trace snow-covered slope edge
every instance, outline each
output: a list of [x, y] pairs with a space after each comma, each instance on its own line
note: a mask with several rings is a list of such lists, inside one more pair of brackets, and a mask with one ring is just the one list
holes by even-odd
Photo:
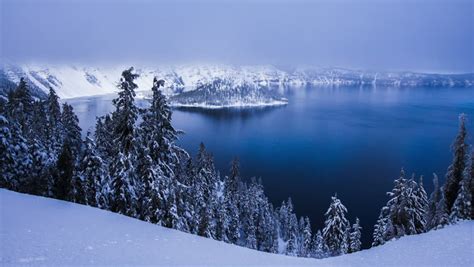
[[181, 265], [220, 266], [363, 266], [473, 266], [473, 221], [465, 222], [421, 235], [405, 237], [382, 246], [352, 254], [320, 260], [297, 258], [260, 252], [168, 229], [109, 212], [77, 204], [22, 194], [0, 189], [0, 266], [19, 265], [53, 265], [57, 266], [76, 265], [136, 265], [173, 266]]

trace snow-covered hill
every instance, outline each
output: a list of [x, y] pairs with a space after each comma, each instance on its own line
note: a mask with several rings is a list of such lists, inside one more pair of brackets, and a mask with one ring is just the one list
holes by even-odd
[[108, 265], [113, 266], [128, 265], [135, 266], [142, 265], [165, 266], [189, 265], [212, 266], [386, 266], [474, 266], [474, 241], [473, 236], [474, 222], [470, 221], [421, 235], [405, 237], [378, 247], [352, 254], [322, 260], [298, 258], [260, 252], [164, 228], [110, 212], [67, 202], [17, 193], [0, 189], [0, 266], [33, 265], [61, 266], [76, 265]]
[[[291, 70], [284, 70], [271, 66], [243, 66], [219, 65], [203, 65], [189, 65], [158, 67], [143, 67], [137, 66], [136, 70], [140, 75], [137, 81], [140, 90], [149, 91], [152, 85], [152, 81], [155, 76], [165, 80], [165, 93], [171, 96], [195, 90], [203, 85], [210, 84], [217, 80], [223, 80], [232, 85], [230, 88], [236, 88], [247, 84], [253, 90], [291, 86], [319, 85], [350, 86], [371, 86], [375, 85], [399, 87], [415, 87], [419, 86], [438, 87], [474, 87], [474, 74], [445, 75], [437, 74], [427, 74], [407, 72], [370, 72], [333, 68], [320, 69], [310, 68], [299, 68]], [[64, 65], [41, 64], [10, 65], [6, 64], [0, 69], [0, 78], [17, 83], [21, 77], [25, 77], [32, 86], [47, 92], [49, 87], [55, 88], [61, 98], [69, 98], [105, 94], [114, 92], [122, 71], [128, 67], [118, 65], [111, 67], [95, 67]], [[244, 99], [249, 102], [253, 99]], [[244, 93], [241, 97], [245, 98]]]

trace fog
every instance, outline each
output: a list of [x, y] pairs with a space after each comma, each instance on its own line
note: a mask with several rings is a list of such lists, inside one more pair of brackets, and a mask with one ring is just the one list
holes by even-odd
[[357, 1], [193, 1], [100, 1], [5, 0], [1, 0], [1, 50], [2, 62], [79, 62], [91, 64], [106, 63], [176, 64], [197, 62], [235, 64], [274, 64], [280, 66], [309, 65], [319, 67], [341, 67], [376, 70], [408, 70], [430, 72], [474, 72], [474, 1], [451, 0], [441, 1], [371, 1], [367, 0]]

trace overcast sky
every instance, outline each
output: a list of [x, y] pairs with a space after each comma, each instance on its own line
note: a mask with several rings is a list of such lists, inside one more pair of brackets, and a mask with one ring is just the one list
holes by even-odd
[[333, 66], [377, 70], [404, 70], [450, 72], [474, 72], [474, 0], [457, 0], [379, 1], [375, 0], [287, 1], [168, 1], [40, 0], [1, 0], [1, 47], [2, 59], [15, 62], [35, 61], [44, 62], [123, 63], [172, 64], [197, 62], [243, 64], [274, 64], [287, 66], [310, 65], [321, 67]]

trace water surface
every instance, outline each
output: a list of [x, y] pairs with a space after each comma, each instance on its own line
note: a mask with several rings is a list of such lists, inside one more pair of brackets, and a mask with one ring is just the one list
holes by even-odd
[[[451, 159], [450, 146], [457, 132], [458, 114], [464, 112], [474, 120], [474, 88], [318, 88], [288, 88], [283, 92], [290, 102], [287, 106], [250, 109], [224, 109], [220, 110], [178, 109], [173, 114], [173, 123], [176, 128], [186, 131], [178, 143], [194, 155], [201, 140], [215, 156], [216, 165], [222, 173], [227, 173], [231, 159], [236, 156], [240, 158], [243, 176], [248, 178], [252, 176], [261, 177], [270, 200], [277, 206], [288, 197], [292, 198], [298, 215], [309, 216], [314, 226], [319, 229], [324, 223], [323, 215], [329, 204], [331, 195], [337, 194], [348, 209], [351, 222], [359, 216], [363, 229], [364, 246], [370, 244], [373, 227], [381, 208], [387, 201], [386, 192], [390, 190], [402, 167], [410, 174], [424, 175], [424, 182], [429, 195], [431, 190], [432, 173], [436, 172], [442, 180]], [[66, 100], [74, 106], [84, 130], [94, 125], [95, 117], [112, 110], [111, 101], [114, 95]], [[470, 133], [474, 134], [474, 121], [468, 125]]]

